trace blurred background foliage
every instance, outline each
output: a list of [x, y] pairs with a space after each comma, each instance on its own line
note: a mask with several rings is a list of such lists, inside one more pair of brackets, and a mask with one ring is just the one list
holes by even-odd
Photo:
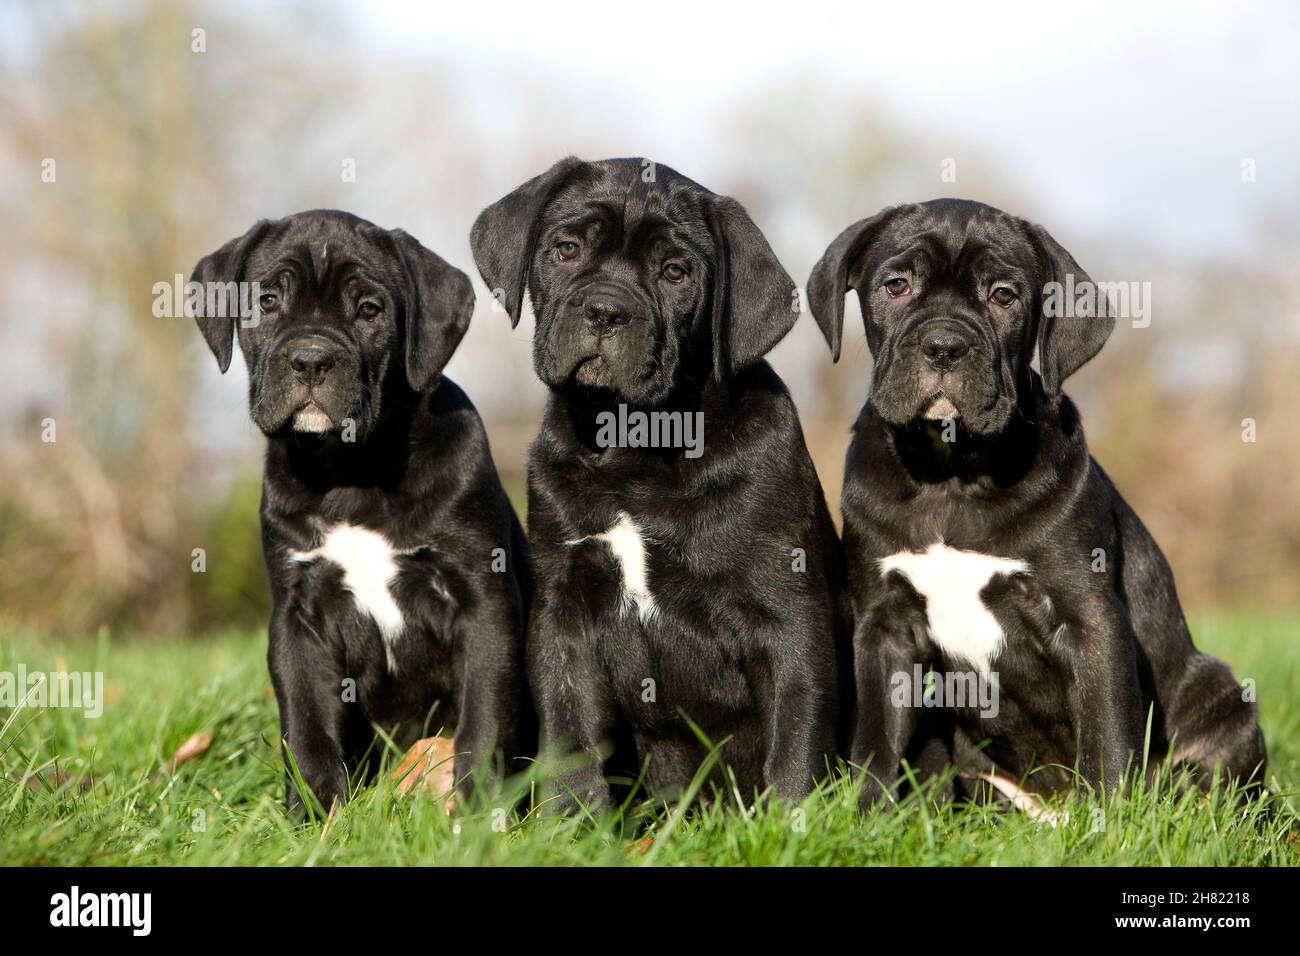
[[[474, 273], [465, 235], [477, 210], [565, 154], [651, 156], [745, 203], [799, 283], [841, 228], [893, 202], [953, 194], [980, 199], [1046, 223], [1095, 278], [1152, 282], [1154, 322], [1141, 330], [1123, 322], [1102, 355], [1071, 382], [1095, 453], [1169, 553], [1185, 601], [1196, 606], [1300, 606], [1300, 294], [1296, 154], [1294, 134], [1268, 130], [1228, 92], [1208, 103], [1158, 56], [1106, 59], [1110, 85], [1095, 95], [1119, 112], [1162, 94], [1179, 108], [1156, 113], [1130, 159], [1078, 158], [1078, 144], [1094, 132], [1061, 115], [991, 103], [1007, 127], [981, 138], [961, 115], [961, 61], [927, 64], [953, 73], [952, 115], [908, 103], [916, 78], [900, 70], [867, 84], [845, 67], [854, 49], [813, 36], [788, 40], [790, 55], [734, 52], [731, 82], [713, 82], [726, 37], [669, 35], [658, 13], [619, 13], [640, 39], [634, 49], [580, 60], [561, 44], [531, 43], [523, 6], [478, 33], [437, 5], [233, 4], [128, 1], [0, 5], [0, 217], [0, 624], [69, 635], [111, 629], [171, 634], [264, 623], [268, 597], [258, 544], [260, 438], [246, 418], [242, 361], [223, 379], [188, 321], [152, 316], [153, 290], [259, 218], [321, 206], [346, 208], [388, 227], [403, 226], [462, 269]], [[545, 395], [531, 373], [528, 319], [512, 332], [474, 275], [481, 307], [449, 372], [481, 407], [506, 484], [523, 512], [524, 455]], [[850, 304], [843, 360], [834, 367], [809, 315], [771, 357], [795, 394], [831, 506], [836, 512], [848, 428], [865, 396], [871, 368], [855, 304]], [[1237, 116], [1236, 140], [1216, 153], [1183, 155], [1220, 110]], [[1259, 156], [1268, 181], [1243, 182], [1240, 156]], [[1169, 31], [1158, 17], [1137, 25], [1150, 49]], [[1295, 39], [1295, 11], [1278, 4], [1277, 34]], [[1133, 208], [1154, 190], [1164, 218]], [[1118, 32], [1131, 27], [1121, 4], [1109, 23]], [[1254, 419], [1257, 441], [1242, 441], [1243, 419]], [[1233, 212], [1233, 230], [1218, 228], [1218, 208]], [[194, 548], [205, 549], [206, 571], [192, 571]], [[615, 16], [597, 3], [574, 15]], [[1240, 69], [1267, 58], [1244, 49]], [[940, 174], [955, 157], [956, 183]]]

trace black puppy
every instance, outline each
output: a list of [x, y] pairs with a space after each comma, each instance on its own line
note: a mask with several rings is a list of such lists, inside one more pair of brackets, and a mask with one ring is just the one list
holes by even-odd
[[[531, 753], [531, 719], [521, 664], [529, 586], [527, 543], [495, 472], [481, 420], [462, 390], [439, 374], [467, 329], [475, 300], [469, 278], [400, 230], [388, 231], [344, 212], [313, 211], [261, 223], [198, 262], [191, 281], [256, 298], [241, 319], [213, 306], [222, 300], [209, 294], [195, 317], [223, 372], [230, 365], [235, 328], [249, 370], [251, 418], [268, 437], [261, 514], [264, 556], [273, 594], [269, 663], [281, 715], [282, 736], [301, 774], [325, 808], [348, 797], [349, 772], [373, 743], [373, 726], [439, 729], [456, 735], [455, 775], [466, 793], [471, 767], [506, 770], [504, 759]], [[299, 801], [291, 777], [287, 797], [291, 808]]]
[[[1152, 754], [1162, 754], [1172, 740], [1175, 759], [1246, 781], [1262, 774], [1266, 753], [1255, 710], [1225, 663], [1197, 652], [1190, 638], [1166, 561], [1153, 539], [1088, 452], [1076, 408], [1061, 390], [1063, 381], [1099, 351], [1116, 322], [1102, 301], [1090, 314], [1087, 292], [1097, 288], [1070, 255], [1040, 227], [973, 201], [941, 200], [892, 208], [848, 228], [832, 243], [812, 273], [808, 290], [811, 308], [838, 359], [845, 294], [857, 289], [875, 367], [869, 400], [854, 427], [843, 492], [844, 534], [856, 628], [854, 642], [858, 710], [850, 759], [868, 772], [864, 807], [895, 785], [901, 759], [951, 752], [964, 771], [1022, 802], [1014, 784], [1034, 766], [1050, 765], [1022, 782], [1032, 794], [1068, 787], [1075, 765], [1088, 783], [1112, 790], [1143, 745], [1148, 709], [1153, 709]], [[908, 686], [933, 664], [947, 690], [967, 694], [940, 715], [926, 709]], [[992, 698], [968, 699], [972, 687], [992, 691]], [[1039, 373], [1029, 366], [1037, 344]]]
[[[722, 749], [743, 800], [767, 786], [786, 799], [807, 795], [836, 745], [838, 594], [843, 573], [838, 543], [788, 390], [761, 356], [785, 335], [799, 314], [794, 284], [742, 207], [661, 165], [629, 159], [586, 162], [567, 158], [483, 211], [473, 227], [472, 248], [482, 274], [517, 324], [526, 289], [536, 314], [534, 367], [552, 391], [540, 433], [529, 451], [529, 537], [535, 554], [537, 590], [525, 656], [545, 749], [574, 748], [586, 756], [582, 767], [558, 782], [553, 809], [571, 805], [570, 796], [595, 809], [610, 800], [605, 770], [634, 773], [646, 763], [649, 792], [671, 800], [688, 785], [707, 751], [691, 724]], [[678, 431], [657, 443], [633, 434], [640, 414], [661, 416], [642, 420]], [[630, 420], [625, 442], [612, 425]]]

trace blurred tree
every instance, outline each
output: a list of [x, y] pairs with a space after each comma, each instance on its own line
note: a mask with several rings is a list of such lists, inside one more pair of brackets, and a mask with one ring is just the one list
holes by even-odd
[[[24, 37], [27, 59], [5, 65], [0, 78], [5, 115], [2, 150], [22, 175], [19, 196], [4, 192], [7, 219], [20, 225], [2, 239], [11, 270], [66, 284], [58, 302], [72, 314], [24, 314], [30, 323], [6, 334], [40, 337], [54, 376], [66, 370], [50, 404], [26, 416], [5, 456], [7, 475], [0, 529], [0, 600], [47, 624], [82, 630], [106, 622], [172, 630], [188, 623], [187, 588], [182, 585], [195, 541], [196, 503], [186, 491], [201, 483], [209, 463], [196, 459], [191, 442], [197, 337], [189, 320], [152, 315], [154, 284], [188, 272], [198, 250], [214, 244], [211, 222], [251, 222], [257, 214], [241, 208], [241, 163], [252, 157], [268, 166], [290, 205], [302, 189], [290, 168], [274, 173], [279, 139], [326, 127], [320, 114], [347, 104], [346, 84], [314, 82], [287, 112], [296, 124], [275, 129], [275, 135], [250, 140], [266, 83], [293, 83], [298, 60], [267, 57], [252, 25], [207, 10], [201, 18], [186, 3], [155, 1], [135, 4], [42, 4], [22, 8], [14, 33]], [[39, 423], [50, 417], [56, 424], [56, 442], [41, 443]], [[39, 178], [45, 157], [55, 160], [56, 180], [43, 183]]]

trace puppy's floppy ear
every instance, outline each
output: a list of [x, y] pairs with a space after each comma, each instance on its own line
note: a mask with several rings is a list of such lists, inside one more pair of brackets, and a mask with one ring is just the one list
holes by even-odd
[[474, 308], [475, 296], [468, 276], [445, 261], [401, 229], [390, 232], [408, 277], [405, 317], [405, 368], [409, 385], [416, 391], [423, 391], [435, 382], [466, 332]]
[[[837, 362], [841, 354], [843, 317], [847, 292], [856, 288], [857, 278], [852, 275], [862, 253], [897, 209], [892, 207], [848, 227], [831, 243], [815, 266], [808, 281], [807, 292], [810, 308], [831, 350], [833, 362]], [[868, 337], [872, 337], [870, 323], [864, 314]], [[868, 341], [874, 355], [877, 343]]]
[[[1070, 253], [1039, 225], [1026, 223], [1028, 234], [1047, 270], [1047, 282], [1055, 284], [1051, 292], [1047, 287], [1039, 291], [1038, 346], [1040, 373], [1044, 389], [1050, 395], [1058, 395], [1065, 380], [1098, 353], [1114, 329], [1115, 318], [1100, 291]], [[1086, 289], [1095, 293], [1095, 307], [1084, 311], [1093, 314], [1081, 314], [1073, 301], [1066, 302], [1062, 291], [1069, 283], [1075, 290]]]
[[502, 299], [514, 328], [518, 323], [527, 286], [528, 268], [539, 236], [542, 211], [577, 168], [586, 164], [574, 157], [568, 157], [559, 161], [546, 172], [527, 181], [512, 192], [483, 210], [474, 222], [470, 237], [472, 253], [480, 273], [493, 295]]
[[190, 277], [190, 282], [198, 282], [205, 291], [197, 308], [192, 313], [202, 334], [217, 360], [221, 372], [225, 374], [231, 363], [237, 315], [207, 315], [207, 289], [213, 284], [240, 283], [248, 255], [268, 230], [272, 223], [265, 219], [258, 222], [243, 235], [227, 242], [217, 250], [199, 260]]
[[720, 380], [759, 359], [780, 341], [792, 328], [799, 314], [797, 289], [762, 233], [737, 201], [724, 196], [712, 196], [708, 202], [707, 217], [715, 249], [715, 265], [712, 295], [712, 334], [715, 377]]

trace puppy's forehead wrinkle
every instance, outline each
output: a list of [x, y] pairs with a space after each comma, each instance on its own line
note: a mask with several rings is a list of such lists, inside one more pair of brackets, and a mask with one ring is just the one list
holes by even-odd
[[328, 240], [324, 240], [320, 242], [319, 250], [319, 255], [316, 254], [315, 245], [311, 248], [314, 271], [318, 283], [323, 283], [328, 267]]
[[561, 210], [552, 231], [571, 232], [581, 235], [589, 242], [598, 242], [601, 247], [641, 251], [658, 242], [666, 242], [704, 257], [711, 254], [711, 244], [705, 228], [702, 209], [695, 203], [670, 201], [662, 190], [642, 190], [643, 195], [635, 196], [630, 190], [620, 206], [611, 201], [595, 200], [584, 202], [576, 211], [565, 214]]
[[652, 201], [639, 177], [633, 179], [631, 184], [625, 193], [621, 214], [621, 219], [625, 234], [632, 235], [639, 231], [642, 219], [648, 212]]
[[619, 231], [619, 210], [610, 203], [601, 201], [592, 201], [583, 204], [572, 212], [561, 212], [557, 210], [559, 217], [554, 228], [563, 231], [572, 231], [590, 240], [594, 234], [601, 234]]
[[855, 269], [849, 270], [849, 287], [865, 291], [887, 272], [900, 271], [910, 271], [918, 275], [926, 275], [936, 262], [941, 264], [947, 260], [948, 254], [945, 242], [937, 232], [927, 230], [899, 235], [887, 234], [877, 239], [875, 243], [859, 254]]
[[[955, 245], [938, 235], [929, 235], [920, 238], [905, 249], [882, 261], [871, 279], [873, 284], [885, 274], [900, 271], [910, 271], [920, 279], [957, 288], [965, 295], [982, 294], [984, 284], [999, 280], [1015, 281], [1027, 286], [1032, 284], [1024, 267], [1005, 256], [1003, 250], [980, 239], [966, 239]], [[932, 295], [938, 289], [937, 285], [923, 288], [923, 292]]]
[[393, 287], [393, 280], [384, 277], [371, 264], [334, 250], [330, 252], [332, 261], [324, 262], [312, 256], [312, 246], [303, 246], [285, 253], [255, 273], [264, 277], [260, 281], [263, 286], [276, 287], [287, 277], [292, 292], [309, 292], [324, 296], [336, 296], [349, 291], [349, 287], [360, 284], [386, 289]]
[[668, 220], [655, 216], [643, 220], [636, 231], [627, 233], [624, 249], [629, 255], [638, 256], [642, 254], [663, 255], [675, 250], [697, 256], [702, 259], [709, 257], [710, 251], [704, 245], [701, 237], [696, 236]]
[[897, 250], [914, 245], [923, 245], [938, 258], [950, 259], [975, 246], [1010, 250], [1018, 259], [1021, 253], [1032, 256], [1033, 248], [1027, 237], [1027, 226], [1022, 220], [977, 202], [961, 200], [938, 200], [925, 203], [900, 212], [897, 218], [882, 235], [883, 244], [888, 249]]

